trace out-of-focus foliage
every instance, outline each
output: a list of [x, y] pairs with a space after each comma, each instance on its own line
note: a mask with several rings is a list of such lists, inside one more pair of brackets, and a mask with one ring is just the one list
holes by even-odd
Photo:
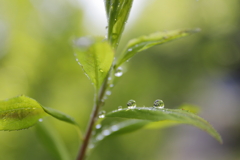
[[137, 53], [143, 51], [156, 45], [163, 44], [170, 41], [187, 36], [200, 31], [199, 29], [194, 29], [190, 30], [176, 30], [168, 32], [163, 32], [153, 33], [147, 36], [143, 36], [130, 40], [127, 45], [122, 54], [121, 53], [122, 57], [120, 58], [119, 58], [118, 62], [116, 65], [116, 67], [120, 66], [123, 63], [131, 58]]
[[[191, 159], [198, 160], [203, 159], [220, 160], [240, 158], [239, 152], [240, 147], [239, 140], [239, 96], [240, 92], [239, 81], [240, 55], [240, 17], [239, 12], [240, 2], [236, 0], [227, 1], [223, 0], [190, 0], [170, 0], [166, 1], [152, 0], [145, 2], [146, 6], [138, 16], [134, 24], [129, 21], [126, 26], [127, 31], [123, 35], [119, 48], [121, 50], [128, 40], [143, 35], [147, 35], [153, 32], [183, 28], [193, 28], [198, 27], [203, 30], [196, 35], [144, 51], [131, 60], [127, 66], [128, 70], [114, 89], [105, 106], [105, 110], [109, 111], [115, 109], [120, 105], [125, 105], [129, 99], [135, 99], [139, 106], [150, 106], [156, 98], [160, 98], [164, 100], [166, 107], [179, 105], [184, 102], [195, 104], [201, 107], [201, 116], [208, 120], [223, 136], [224, 144], [220, 145], [200, 130], [189, 127], [183, 127], [164, 130], [143, 130], [122, 136], [108, 139], [100, 144], [89, 158], [93, 160], [116, 160], [129, 159], [133, 160], [158, 159], [178, 160]], [[72, 40], [85, 34], [87, 24], [82, 25], [82, 14], [76, 1], [70, 0], [24, 0], [20, 1], [14, 0], [0, 0], [0, 100], [24, 94], [38, 100], [43, 105], [58, 109], [76, 118], [84, 130], [91, 110], [93, 90], [91, 85], [75, 61], [72, 48]], [[18, 132], [1, 132], [0, 147], [1, 157], [7, 160], [24, 160], [29, 159], [40, 160], [44, 159], [49, 160], [54, 159], [42, 146], [33, 132], [34, 128]], [[78, 137], [74, 128], [64, 123], [50, 119], [43, 119], [49, 122], [61, 136], [72, 156], [76, 155], [79, 146]]]

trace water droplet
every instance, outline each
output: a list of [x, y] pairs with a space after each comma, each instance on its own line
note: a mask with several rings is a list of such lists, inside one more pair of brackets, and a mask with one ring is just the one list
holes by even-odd
[[101, 69], [98, 70], [101, 72], [103, 72], [103, 70]]
[[129, 48], [128, 51], [130, 52], [134, 49], [131, 48]]
[[88, 147], [88, 148], [93, 149], [95, 147], [94, 144], [90, 144]]
[[106, 95], [109, 95], [107, 96], [111, 95], [111, 91], [106, 91]]
[[44, 120], [41, 118], [37, 121], [42, 122]]
[[123, 67], [118, 67], [116, 70], [115, 74], [113, 74], [117, 77], [121, 77], [123, 75], [122, 68]]
[[164, 108], [164, 102], [162, 100], [158, 99], [156, 100], [155, 100], [154, 104], [153, 104], [155, 108], [162, 108], [160, 109]]
[[99, 118], [105, 118], [105, 114], [106, 112], [104, 110], [99, 113]]
[[101, 124], [97, 124], [96, 127], [96, 129], [100, 129], [101, 128]]
[[122, 106], [120, 106], [119, 105], [118, 110], [122, 110]]
[[86, 48], [93, 44], [94, 41], [90, 38], [88, 37], [82, 37], [78, 39], [75, 41], [75, 43], [76, 45], [83, 48]]
[[127, 107], [130, 109], [134, 109], [136, 106], [136, 101], [134, 100], [129, 100], [127, 104]]
[[100, 134], [95, 138], [99, 141], [101, 140], [105, 137], [101, 134]]
[[116, 125], [112, 125], [114, 126], [111, 126], [111, 130], [114, 131], [120, 130], [118, 129], [120, 128]]
[[111, 89], [113, 87], [115, 86], [112, 84], [110, 84]]
[[109, 82], [111, 80], [113, 79], [110, 77], [108, 77]]
[[108, 129], [105, 130], [101, 133], [105, 136], [111, 135], [109, 134], [111, 133], [110, 130], [106, 130]]

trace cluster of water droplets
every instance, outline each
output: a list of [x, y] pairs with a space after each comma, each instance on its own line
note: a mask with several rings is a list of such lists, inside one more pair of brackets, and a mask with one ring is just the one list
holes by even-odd
[[110, 135], [111, 133], [119, 130], [119, 126], [117, 125], [112, 125], [112, 126], [105, 128], [103, 128], [103, 129], [100, 133], [96, 135], [96, 140], [99, 141], [100, 141], [105, 138], [105, 137]]

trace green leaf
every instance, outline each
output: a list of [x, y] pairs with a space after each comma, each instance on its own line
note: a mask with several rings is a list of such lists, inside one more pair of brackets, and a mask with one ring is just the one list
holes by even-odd
[[[164, 120], [162, 121], [152, 122], [146, 125], [144, 128], [149, 129], [164, 128], [171, 127], [182, 123], [176, 121], [170, 120]], [[190, 112], [195, 114], [199, 113], [200, 110], [199, 107], [198, 107], [194, 105], [188, 104], [184, 104], [179, 107], [178, 108], [178, 109], [182, 109]]]
[[80, 135], [81, 135], [79, 127], [75, 120], [69, 116], [61, 112], [51, 108], [46, 107], [42, 107], [37, 101], [31, 98], [22, 95], [6, 100], [0, 101], [0, 130], [7, 131], [12, 131], [17, 130], [26, 129], [36, 124], [39, 120], [40, 119], [46, 116], [50, 115], [62, 121], [73, 124], [73, 125], [77, 126]]
[[147, 36], [143, 36], [130, 40], [129, 42], [123, 51], [121, 55], [123, 57], [120, 57], [116, 65], [116, 67], [118, 67], [123, 63], [128, 60], [132, 57], [137, 53], [141, 51], [145, 50], [156, 45], [162, 44], [176, 39], [179, 38], [187, 36], [200, 31], [200, 29], [193, 29], [189, 30], [185, 29], [187, 30], [175, 30], [167, 32], [159, 32], [151, 34]]
[[82, 139], [83, 138], [79, 125], [74, 119], [75, 118], [73, 118], [68, 115], [67, 115], [64, 113], [54, 109], [53, 108], [45, 107], [42, 106], [42, 107], [46, 113], [47, 113], [53, 117], [59, 120], [72, 124], [77, 128], [79, 136]]
[[103, 39], [101, 38], [96, 39], [84, 37], [83, 37], [76, 41], [75, 46], [75, 53], [76, 57], [89, 79], [90, 79], [97, 90], [100, 88], [110, 69], [113, 61], [114, 55], [114, 53], [111, 47], [107, 41], [103, 41]]
[[178, 108], [178, 109], [182, 109], [193, 113], [195, 114], [199, 113], [200, 109], [200, 108], [194, 105], [190, 104], [184, 104], [179, 107]]
[[46, 149], [54, 158], [54, 159], [59, 160], [70, 160], [74, 159], [70, 156], [69, 152], [65, 146], [65, 145], [56, 131], [53, 130], [52, 126], [48, 125], [50, 124], [43, 123], [39, 123], [38, 125], [37, 123], [35, 130], [36, 128], [36, 133], [39, 139], [39, 142], [43, 144]]
[[0, 130], [8, 131], [12, 131], [17, 130], [26, 129], [32, 126], [37, 123], [39, 119], [44, 117], [47, 116], [47, 115], [43, 109], [39, 104], [37, 101], [28, 97], [21, 95], [22, 96], [15, 97], [7, 100], [1, 101], [0, 102]]
[[[112, 136], [119, 135], [135, 131], [139, 129], [140, 129], [152, 121], [141, 120], [129, 119], [128, 120], [113, 122], [112, 122], [109, 124], [99, 124], [97, 125], [97, 130], [96, 128], [95, 133], [91, 140], [90, 146], [94, 146], [95, 147], [101, 141], [107, 138]], [[99, 128], [98, 126], [99, 125]]]
[[106, 114], [106, 117], [115, 117], [124, 118], [139, 119], [144, 120], [157, 121], [170, 120], [179, 123], [187, 124], [195, 126], [205, 131], [221, 143], [222, 143], [222, 141], [221, 137], [218, 133], [207, 121], [200, 117], [192, 113], [182, 109], [160, 109], [152, 107], [139, 107], [132, 109], [128, 109], [116, 110]]
[[66, 114], [52, 108], [46, 107], [44, 107], [42, 106], [45, 112], [52, 116], [53, 117], [58, 119], [62, 121], [64, 121], [68, 123], [70, 123], [74, 125], [78, 126], [77, 122], [73, 119], [75, 118], [73, 118], [68, 115], [66, 115]]
[[126, 23], [132, 6], [133, 0], [105, 0], [105, 4], [106, 12], [108, 20], [108, 38], [113, 47], [116, 48], [117, 46], [123, 31]]

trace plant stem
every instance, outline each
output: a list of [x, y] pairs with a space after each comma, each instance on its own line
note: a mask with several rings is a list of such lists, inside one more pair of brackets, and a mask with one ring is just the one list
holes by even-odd
[[90, 119], [87, 129], [87, 131], [83, 141], [83, 143], [79, 151], [79, 153], [77, 159], [78, 160], [84, 160], [86, 156], [86, 152], [88, 144], [89, 144], [89, 140], [90, 140], [93, 129], [95, 123], [98, 118], [98, 114], [99, 110], [103, 105], [104, 104], [102, 100], [106, 90], [107, 86], [108, 78], [109, 74], [108, 74], [102, 86], [100, 91], [95, 97], [95, 102]]

